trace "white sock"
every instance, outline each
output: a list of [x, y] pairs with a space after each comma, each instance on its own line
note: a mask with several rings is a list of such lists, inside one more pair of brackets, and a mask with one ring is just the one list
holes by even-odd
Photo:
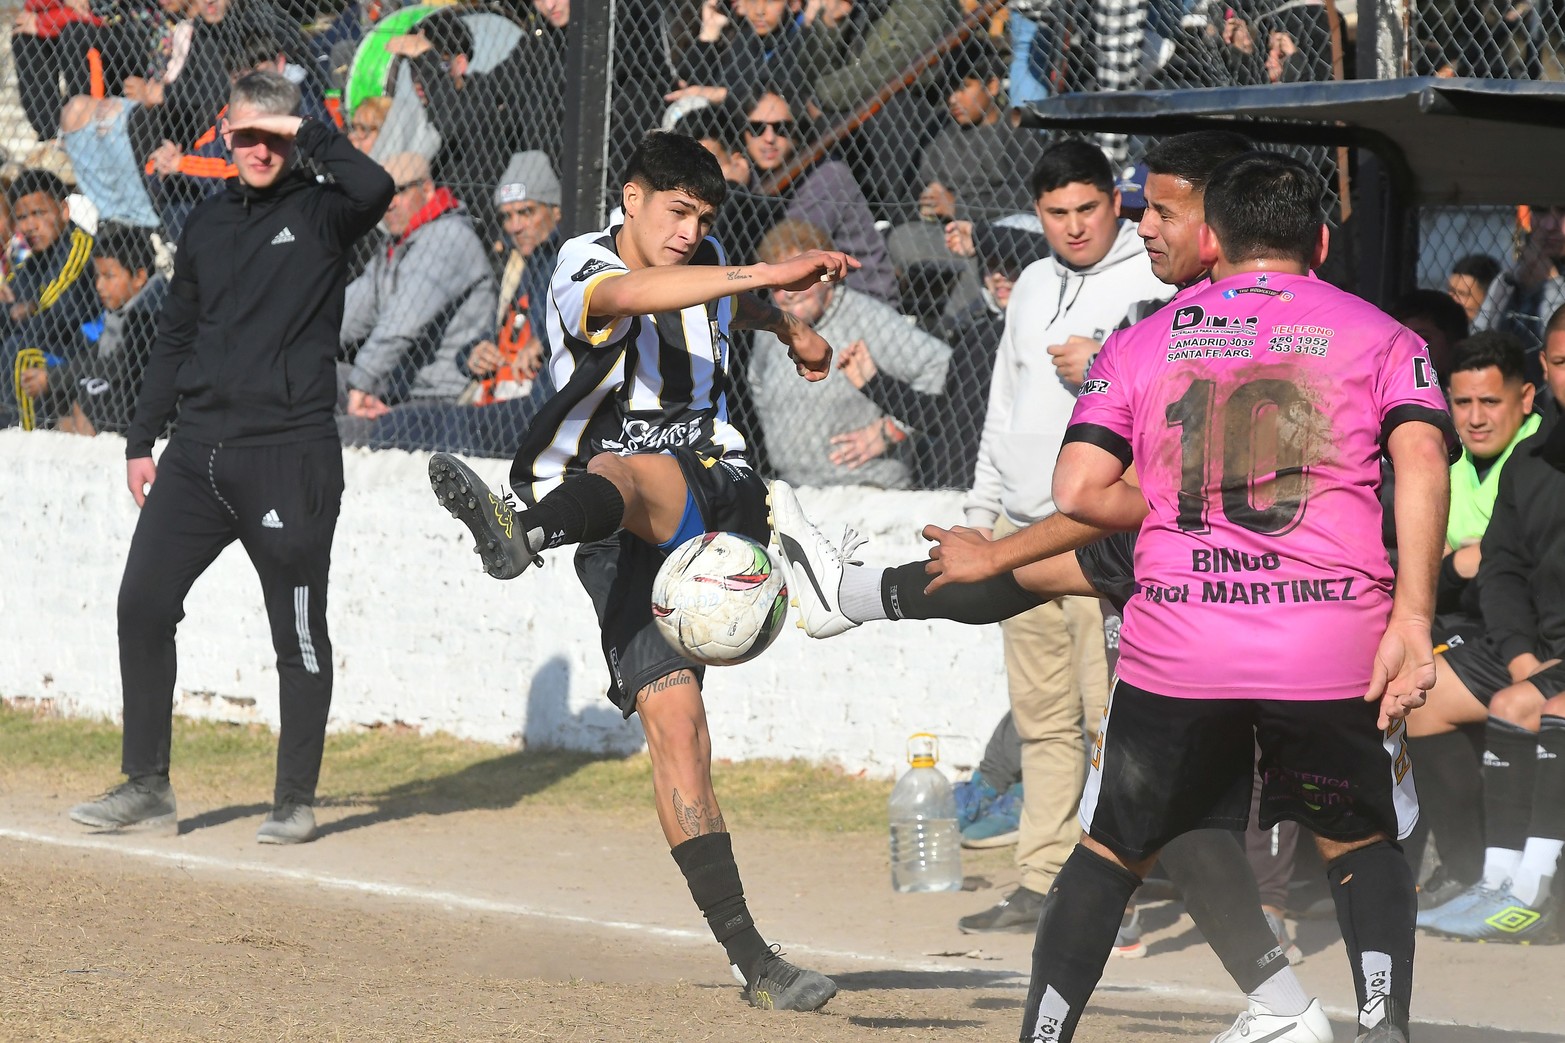
[[844, 567], [838, 591], [839, 606], [844, 615], [858, 624], [873, 620], [888, 619], [881, 595], [881, 581], [885, 569], [848, 564]]
[[1565, 841], [1535, 837], [1530, 837], [1512, 876], [1512, 894], [1526, 905], [1537, 908], [1545, 881], [1552, 880], [1561, 854], [1565, 849]]
[[1293, 1017], [1303, 1013], [1313, 1001], [1305, 992], [1291, 965], [1282, 968], [1248, 994], [1249, 1001], [1264, 1008], [1271, 1013], [1286, 1017]]
[[1485, 852], [1483, 877], [1480, 882], [1481, 886], [1490, 890], [1497, 890], [1503, 887], [1513, 876], [1522, 856], [1522, 851], [1490, 847]]

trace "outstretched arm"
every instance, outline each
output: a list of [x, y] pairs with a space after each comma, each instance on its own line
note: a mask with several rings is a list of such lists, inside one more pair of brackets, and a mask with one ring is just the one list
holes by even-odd
[[857, 260], [841, 252], [815, 250], [776, 264], [732, 265], [681, 264], [643, 268], [605, 279], [595, 287], [590, 300], [590, 322], [595, 329], [622, 317], [677, 311], [705, 304], [725, 296], [766, 289], [801, 290], [819, 281], [839, 281], [861, 265]]
[[812, 382], [821, 380], [830, 374], [831, 346], [804, 321], [778, 308], [753, 293], [746, 292], [739, 294], [732, 324], [740, 328], [763, 330], [771, 333], [788, 346], [789, 357], [794, 361], [799, 375]]
[[[925, 571], [935, 578], [927, 588], [930, 593], [947, 584], [979, 582], [1079, 548], [1112, 534], [1113, 530], [1078, 521], [1061, 512], [1047, 516], [999, 540], [991, 540], [982, 531], [964, 526], [947, 529], [928, 524], [923, 530], [923, 538], [935, 542]], [[1134, 468], [1125, 473], [1123, 481], [1136, 486]]]

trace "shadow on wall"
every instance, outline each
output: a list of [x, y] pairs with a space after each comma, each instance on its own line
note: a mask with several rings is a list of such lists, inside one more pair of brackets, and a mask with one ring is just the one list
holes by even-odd
[[558, 654], [544, 662], [533, 676], [528, 689], [525, 720], [520, 738], [523, 751], [552, 750], [571, 750], [626, 757], [644, 748], [644, 735], [638, 723], [625, 720], [617, 708], [605, 698], [574, 713], [569, 707], [571, 669], [569, 659]]

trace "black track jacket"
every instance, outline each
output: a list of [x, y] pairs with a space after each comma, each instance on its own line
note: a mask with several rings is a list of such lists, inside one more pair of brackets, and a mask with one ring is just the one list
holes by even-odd
[[1565, 655], [1565, 421], [1557, 420], [1517, 445], [1502, 472], [1494, 511], [1482, 541], [1481, 564], [1477, 579], [1486, 635], [1507, 664], [1520, 654], [1531, 653], [1544, 660]]
[[[337, 395], [335, 360], [343, 315], [348, 253], [354, 242], [377, 224], [394, 196], [392, 177], [330, 127], [307, 119], [297, 132], [295, 166], [266, 191], [256, 191], [232, 178], [224, 191], [203, 201], [190, 215], [179, 241], [173, 274], [127, 439], [127, 459], [146, 457], [178, 405], [179, 436], [210, 445], [263, 445], [337, 437], [333, 414]], [[331, 179], [323, 184], [297, 164], [309, 159]]]

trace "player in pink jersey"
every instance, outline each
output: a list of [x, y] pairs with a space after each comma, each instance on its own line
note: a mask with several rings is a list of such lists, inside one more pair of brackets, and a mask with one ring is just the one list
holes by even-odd
[[[1084, 524], [1140, 532], [1133, 561], [1139, 589], [1126, 608], [1118, 683], [1096, 748], [1081, 814], [1086, 833], [1048, 895], [1040, 925], [1022, 1039], [1068, 1041], [1104, 966], [1125, 904], [1164, 843], [1194, 827], [1245, 828], [1256, 741], [1261, 746], [1261, 825], [1292, 818], [1316, 833], [1355, 975], [1362, 1043], [1406, 1041], [1414, 940], [1415, 886], [1395, 840], [1411, 829], [1418, 813], [1401, 721], [1434, 682], [1430, 624], [1447, 498], [1447, 448], [1455, 439], [1422, 342], [1375, 308], [1307, 275], [1326, 249], [1320, 177], [1290, 157], [1258, 152], [1226, 162], [1208, 184], [1200, 248], [1212, 283], [1105, 343], [1075, 408], [1054, 480], [1059, 510]], [[1395, 466], [1399, 564], [1394, 596], [1376, 494], [1383, 450]], [[1141, 488], [1123, 480], [1134, 461]]]

